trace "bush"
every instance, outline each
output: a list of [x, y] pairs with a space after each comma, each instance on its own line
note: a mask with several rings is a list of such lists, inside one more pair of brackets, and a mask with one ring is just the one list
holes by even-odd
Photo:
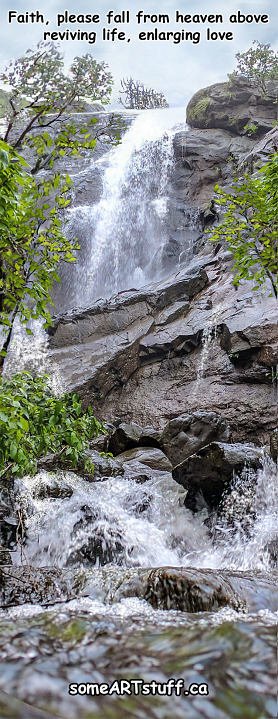
[[81, 462], [87, 471], [93, 471], [93, 466], [85, 452], [91, 439], [104, 431], [103, 425], [94, 417], [90, 406], [86, 411], [82, 411], [81, 400], [77, 394], [65, 394], [58, 398], [52, 396], [47, 375], [34, 378], [27, 371], [14, 376], [11, 380], [0, 379], [0, 478], [15, 476], [21, 477], [27, 474], [34, 474], [37, 470], [37, 460], [49, 453], [55, 453], [59, 458], [63, 456], [68, 466], [74, 468]]

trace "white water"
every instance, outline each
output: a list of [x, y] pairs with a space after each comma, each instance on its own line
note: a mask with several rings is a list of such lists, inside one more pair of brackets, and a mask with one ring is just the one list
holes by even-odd
[[[28, 540], [25, 549], [29, 562], [37, 566], [55, 565], [61, 567], [73, 564], [88, 566], [111, 563], [127, 567], [192, 566], [206, 568], [255, 569], [268, 570], [272, 565], [267, 546], [278, 536], [278, 494], [277, 467], [266, 457], [263, 468], [256, 476], [252, 473], [240, 479], [235, 479], [233, 490], [224, 504], [221, 520], [217, 518], [211, 531], [203, 524], [204, 516], [194, 516], [184, 506], [185, 491], [168, 476], [161, 473], [142, 484], [131, 478], [116, 477], [102, 481], [90, 483], [72, 473], [60, 472], [57, 477], [58, 482], [72, 490], [71, 498], [55, 499], [38, 499], [53, 482], [53, 475], [43, 471], [34, 478], [23, 479], [25, 497], [35, 510], [27, 519]], [[22, 561], [18, 552], [17, 561]]]
[[103, 185], [102, 196], [98, 204], [80, 206], [69, 211], [68, 236], [79, 238], [83, 260], [79, 257], [77, 265], [71, 269], [64, 281], [67, 307], [87, 305], [99, 297], [108, 297], [120, 290], [142, 286], [149, 280], [159, 276], [162, 270], [160, 262], [161, 250], [168, 238], [167, 228], [165, 222], [168, 204], [169, 180], [174, 159], [173, 148], [173, 137], [178, 128], [185, 128], [185, 108], [163, 110], [152, 110], [138, 113], [130, 128], [123, 137], [121, 143], [98, 161], [96, 165], [103, 169]]

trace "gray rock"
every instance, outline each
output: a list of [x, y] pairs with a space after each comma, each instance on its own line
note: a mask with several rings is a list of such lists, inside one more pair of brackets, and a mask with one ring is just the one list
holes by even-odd
[[[257, 84], [248, 82], [245, 78], [235, 78], [225, 83], [219, 83], [198, 91], [192, 98], [187, 107], [187, 122], [194, 127], [201, 128], [222, 128], [236, 134], [249, 134], [256, 138], [263, 135], [271, 129], [276, 118], [276, 110], [274, 102], [276, 89], [272, 86], [274, 97], [269, 97], [260, 90]], [[257, 129], [252, 132], [252, 126]]]
[[206, 445], [213, 441], [228, 441], [230, 438], [230, 430], [225, 420], [219, 415], [213, 412], [203, 412], [201, 411], [174, 418], [166, 425], [161, 436], [161, 444], [165, 453], [172, 463], [173, 467], [179, 464], [188, 457]]
[[108, 441], [108, 451], [113, 453], [115, 456], [127, 450], [141, 446], [147, 447], [147, 446], [160, 448], [159, 438], [160, 440], [160, 433], [150, 427], [142, 427], [133, 422], [129, 423], [122, 423], [116, 428], [115, 428]]
[[98, 418], [113, 423], [135, 423], [143, 428], [147, 425], [160, 432], [172, 418], [200, 411], [220, 414], [230, 427], [233, 441], [254, 441], [262, 444], [269, 441], [269, 434], [276, 425], [276, 404], [271, 381], [271, 368], [278, 360], [277, 348], [278, 336], [276, 300], [258, 292], [252, 292], [249, 283], [244, 283], [236, 291], [232, 284], [232, 277], [229, 269], [212, 254], [192, 261], [192, 266], [184, 268], [161, 281], [136, 292], [125, 292], [108, 301], [97, 303], [90, 309], [71, 312], [54, 320], [54, 325], [49, 331], [50, 356], [63, 377], [67, 389], [80, 392], [85, 407], [91, 403]]
[[174, 480], [188, 490], [185, 501], [185, 506], [195, 512], [205, 507], [210, 510], [217, 509], [222, 497], [224, 490], [228, 490], [235, 474], [240, 474], [244, 468], [249, 468], [255, 471], [263, 466], [263, 453], [253, 445], [229, 444], [221, 442], [213, 442], [200, 450], [174, 468], [173, 475]]
[[139, 463], [154, 470], [158, 470], [164, 472], [171, 472], [172, 468], [172, 464], [166, 456], [162, 451], [156, 448], [142, 447], [136, 449], [132, 449], [118, 455], [118, 461], [123, 463], [126, 466], [128, 463], [133, 462]]

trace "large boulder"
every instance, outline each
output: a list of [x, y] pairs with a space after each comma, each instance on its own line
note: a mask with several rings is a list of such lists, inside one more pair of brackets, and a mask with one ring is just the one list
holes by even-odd
[[198, 128], [222, 128], [234, 134], [246, 134], [258, 138], [270, 130], [277, 119], [275, 101], [275, 96], [265, 94], [260, 89], [257, 83], [252, 84], [243, 78], [235, 77], [224, 83], [218, 83], [198, 91], [191, 99], [187, 107], [187, 121], [189, 125]]
[[263, 455], [261, 450], [252, 445], [236, 444], [229, 444], [221, 442], [213, 442], [200, 450], [178, 465], [173, 471], [174, 480], [188, 490], [185, 501], [185, 506], [195, 512], [205, 508], [212, 510], [218, 507], [225, 490], [229, 489], [235, 474], [240, 474], [246, 468], [256, 471], [263, 466]]
[[218, 414], [214, 412], [209, 412], [199, 411], [191, 414], [187, 414], [174, 418], [166, 425], [161, 436], [161, 444], [164, 451], [174, 467], [203, 447], [213, 441], [228, 441], [230, 438], [230, 430], [225, 420]]

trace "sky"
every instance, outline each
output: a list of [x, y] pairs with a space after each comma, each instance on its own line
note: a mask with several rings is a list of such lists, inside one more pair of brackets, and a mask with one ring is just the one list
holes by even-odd
[[[64, 54], [66, 66], [70, 65], [71, 59], [89, 52], [97, 60], [107, 62], [114, 79], [113, 103], [117, 103], [121, 78], [130, 76], [150, 87], [163, 92], [171, 106], [184, 106], [197, 89], [227, 80], [227, 73], [232, 72], [236, 65], [235, 53], [246, 51], [255, 39], [278, 49], [278, 0], [226, 0], [225, 6], [215, 0], [160, 0], [139, 4], [139, 0], [115, 0], [108, 2], [81, 0], [13, 0], [1, 0], [0, 19], [0, 68], [4, 68], [12, 58], [20, 57], [30, 47], [34, 47], [43, 37], [43, 33], [69, 30], [97, 31], [97, 39], [93, 45], [85, 41], [60, 41], [60, 48]], [[174, 44], [173, 40], [145, 41], [138, 39], [138, 32], [154, 31], [155, 26], [161, 32], [174, 31], [201, 32], [200, 43], [194, 43], [189, 40]], [[72, 14], [99, 14], [102, 21], [98, 24], [64, 23], [57, 29], [56, 14], [65, 14], [65, 9]], [[208, 22], [198, 24], [194, 23], [174, 24], [176, 11], [183, 15], [210, 14], [223, 14], [223, 24]], [[49, 24], [8, 22], [8, 11], [15, 11], [18, 15], [38, 10]], [[269, 15], [269, 23], [229, 23], [229, 17], [238, 11], [245, 15]], [[140, 10], [150, 15], [169, 14], [171, 23], [158, 24], [148, 21], [144, 24], [137, 25], [136, 15]], [[114, 27], [120, 32], [125, 32], [130, 41], [102, 41], [102, 27], [110, 29]], [[107, 23], [106, 13], [111, 10], [116, 14], [130, 10], [130, 24]], [[233, 40], [206, 40], [207, 27], [214, 32], [233, 32]]]

